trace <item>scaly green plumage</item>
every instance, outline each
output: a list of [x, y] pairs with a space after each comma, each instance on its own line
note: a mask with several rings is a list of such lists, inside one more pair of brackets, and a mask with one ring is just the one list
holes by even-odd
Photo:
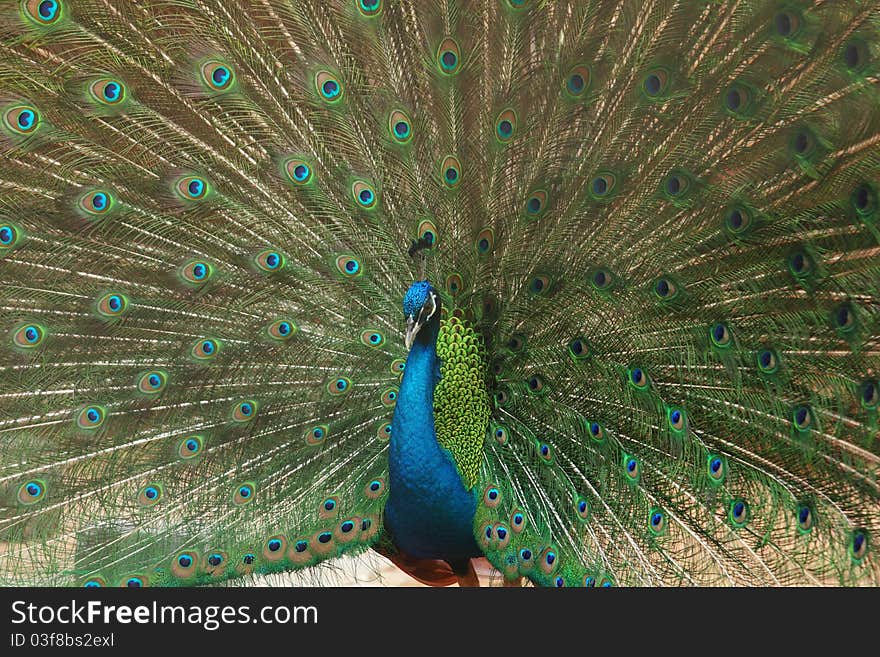
[[[190, 585], [308, 567], [371, 547], [393, 555], [396, 547], [382, 520], [389, 493], [389, 437], [407, 355], [400, 301], [411, 281], [429, 278], [449, 315], [439, 338], [440, 370], [433, 420], [477, 504], [473, 539], [504, 577], [546, 585], [877, 585], [880, 514], [878, 418], [880, 306], [880, 116], [877, 112], [880, 4], [869, 1], [415, 0], [190, 0], [124, 1], [20, 0], [0, 10], [0, 584]], [[413, 259], [406, 249], [419, 238], [426, 247]]]

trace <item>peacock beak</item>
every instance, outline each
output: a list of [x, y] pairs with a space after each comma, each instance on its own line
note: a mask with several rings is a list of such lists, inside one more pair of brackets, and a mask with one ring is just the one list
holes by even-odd
[[405, 346], [407, 350], [410, 350], [414, 342], [416, 336], [422, 325], [422, 324], [418, 322], [410, 315], [407, 319], [407, 325], [405, 337]]

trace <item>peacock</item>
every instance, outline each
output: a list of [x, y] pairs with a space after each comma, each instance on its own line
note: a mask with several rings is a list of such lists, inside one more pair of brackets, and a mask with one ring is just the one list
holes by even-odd
[[873, 543], [880, 537], [880, 1], [845, 0], [9, 0], [0, 14], [0, 585], [145, 587], [248, 583], [272, 573], [317, 573], [344, 558], [376, 552], [423, 584], [477, 586], [474, 561], [485, 558], [506, 587], [879, 585], [880, 565]]

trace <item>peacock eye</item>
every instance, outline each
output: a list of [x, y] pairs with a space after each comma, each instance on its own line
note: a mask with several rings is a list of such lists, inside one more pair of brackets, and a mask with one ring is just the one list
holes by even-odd
[[27, 505], [31, 505], [40, 501], [45, 497], [46, 491], [46, 484], [41, 480], [30, 480], [21, 485], [18, 492], [18, 501], [23, 504]]
[[640, 475], [640, 466], [638, 461], [634, 456], [625, 454], [622, 458], [624, 474], [628, 481], [633, 482], [637, 482]]
[[781, 11], [774, 16], [773, 22], [775, 33], [785, 39], [791, 39], [797, 36], [801, 29], [802, 20], [800, 15], [793, 11]]
[[62, 9], [62, 5], [56, 0], [26, 0], [21, 3], [26, 14], [29, 18], [39, 25], [46, 26], [53, 24], [61, 17]]
[[847, 303], [840, 305], [832, 311], [832, 320], [837, 330], [842, 333], [849, 333], [854, 329], [856, 320], [855, 316], [854, 307]]
[[730, 502], [728, 516], [733, 525], [738, 528], [745, 526], [749, 519], [749, 508], [747, 502], [742, 499], [735, 499]]
[[870, 54], [867, 46], [861, 39], [852, 39], [845, 44], [841, 53], [841, 59], [848, 70], [852, 73], [860, 73], [865, 69], [870, 59]]
[[198, 340], [191, 349], [191, 355], [196, 359], [202, 361], [206, 361], [215, 357], [221, 351], [221, 344], [216, 340], [209, 338]]
[[254, 400], [246, 400], [239, 402], [233, 407], [232, 418], [234, 422], [242, 423], [251, 421], [257, 415], [258, 405]]
[[666, 516], [662, 509], [654, 508], [649, 513], [649, 527], [651, 532], [655, 535], [660, 535], [666, 532]]
[[730, 346], [732, 342], [732, 338], [731, 333], [727, 325], [721, 322], [717, 322], [710, 327], [709, 332], [710, 339], [713, 345], [719, 348], [726, 348]]
[[514, 136], [517, 124], [517, 116], [513, 109], [505, 109], [497, 117], [495, 123], [495, 135], [497, 140], [503, 143], [509, 142]]
[[662, 301], [669, 301], [677, 297], [678, 291], [677, 287], [670, 278], [662, 277], [655, 281], [653, 287], [655, 295]]
[[129, 300], [127, 296], [119, 293], [110, 293], [100, 297], [97, 301], [96, 306], [98, 313], [107, 318], [113, 318], [121, 316], [128, 310], [129, 304]]
[[670, 407], [667, 412], [667, 421], [669, 426], [673, 431], [680, 432], [684, 430], [687, 423], [685, 411], [679, 408], [674, 407]]
[[378, 15], [381, 10], [381, 0], [358, 0], [357, 5], [360, 12], [365, 16], [370, 17]]
[[232, 86], [234, 79], [234, 74], [231, 68], [224, 63], [213, 59], [202, 64], [200, 69], [202, 78], [209, 89], [216, 91], [224, 91], [228, 89]]
[[461, 166], [457, 157], [450, 155], [445, 157], [441, 164], [440, 169], [443, 181], [446, 187], [452, 189], [459, 185], [461, 177]]
[[586, 587], [592, 588], [596, 586], [596, 578], [589, 574], [584, 576], [583, 582], [583, 586]]
[[811, 532], [813, 525], [813, 518], [814, 514], [810, 504], [802, 503], [798, 505], [796, 512], [796, 516], [799, 533], [804, 534]]
[[645, 372], [640, 367], [635, 367], [628, 370], [628, 382], [637, 389], [644, 390], [648, 384], [648, 378]]
[[713, 484], [719, 484], [723, 482], [726, 477], [727, 469], [725, 461], [720, 455], [710, 454], [707, 459], [707, 473], [710, 480]]
[[89, 405], [81, 409], [77, 415], [76, 422], [79, 428], [87, 430], [93, 430], [99, 428], [104, 422], [108, 413], [103, 407], [95, 405]]
[[854, 529], [851, 535], [850, 542], [850, 553], [853, 560], [857, 562], [861, 561], [864, 558], [868, 551], [869, 545], [869, 537], [866, 531], [862, 529]]
[[39, 126], [41, 121], [39, 112], [36, 108], [28, 105], [20, 105], [9, 108], [5, 111], [3, 117], [5, 125], [16, 134], [24, 136], [33, 133]]
[[658, 68], [649, 71], [643, 80], [642, 84], [642, 88], [644, 92], [649, 99], [657, 99], [665, 95], [669, 84], [669, 73], [664, 69]]
[[125, 87], [123, 83], [118, 80], [107, 78], [94, 81], [89, 87], [89, 92], [93, 99], [104, 105], [116, 105], [125, 99]]
[[796, 407], [792, 412], [792, 421], [798, 431], [804, 432], [809, 430], [811, 427], [813, 418], [811, 408], [806, 405], [801, 405]]
[[161, 499], [163, 495], [163, 488], [158, 484], [148, 484], [148, 485], [139, 490], [137, 498], [140, 505], [146, 507], [150, 507], [156, 505]]
[[585, 66], [579, 65], [571, 69], [568, 73], [565, 79], [565, 90], [570, 97], [575, 98], [581, 97], [589, 88], [591, 80], [591, 73], [589, 68]]
[[45, 328], [37, 324], [26, 324], [17, 328], [12, 335], [13, 344], [17, 347], [25, 349], [33, 349], [37, 347], [44, 341], [46, 334]]
[[235, 487], [233, 494], [233, 503], [240, 506], [249, 503], [255, 498], [256, 492], [256, 485], [250, 482], [245, 482]]
[[437, 60], [440, 72], [445, 75], [454, 75], [458, 72], [460, 65], [460, 50], [458, 44], [454, 39], [448, 37], [443, 40], [438, 48], [437, 55]]
[[148, 394], [156, 394], [162, 391], [166, 386], [168, 376], [166, 372], [159, 370], [153, 370], [145, 373], [141, 375], [138, 381], [138, 389], [141, 393]]

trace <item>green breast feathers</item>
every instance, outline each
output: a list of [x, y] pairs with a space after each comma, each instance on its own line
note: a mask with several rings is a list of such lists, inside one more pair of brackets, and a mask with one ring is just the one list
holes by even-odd
[[486, 366], [482, 351], [482, 340], [472, 328], [455, 316], [442, 321], [437, 343], [437, 352], [441, 362], [441, 378], [434, 391], [434, 407], [435, 427], [439, 444], [450, 451], [466, 488], [472, 488], [476, 483], [483, 456], [483, 444], [490, 415], [489, 396], [485, 385]]

